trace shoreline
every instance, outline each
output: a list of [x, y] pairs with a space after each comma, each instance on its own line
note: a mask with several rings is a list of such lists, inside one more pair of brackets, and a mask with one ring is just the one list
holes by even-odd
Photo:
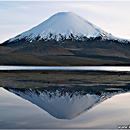
[[128, 87], [130, 83], [130, 72], [121, 72], [95, 71], [63, 71], [49, 70], [51, 71], [45, 70], [27, 70], [29, 71], [21, 70], [10, 70], [12, 71], [6, 70], [0, 70], [0, 87], [20, 88], [35, 88], [40, 87], [59, 86], [67, 86], [74, 87], [78, 86], [87, 87], [93, 87], [93, 86], [97, 87], [102, 86], [110, 88], [117, 87]]

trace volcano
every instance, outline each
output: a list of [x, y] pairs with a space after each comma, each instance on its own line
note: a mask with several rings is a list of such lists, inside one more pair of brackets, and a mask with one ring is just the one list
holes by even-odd
[[[76, 14], [72, 12], [61, 12], [52, 16], [48, 19], [35, 27], [16, 36], [4, 42], [0, 47], [0, 64], [16, 65], [130, 65], [130, 41], [125, 39], [118, 38], [100, 28], [93, 24]], [[4, 47], [4, 52], [3, 50]], [[7, 52], [6, 50], [7, 47]]]
[[106, 39], [109, 40], [117, 40], [122, 42], [125, 41], [125, 40], [117, 38], [108, 33], [101, 29], [97, 27], [88, 21], [84, 19], [76, 14], [72, 12], [62, 12], [54, 15], [42, 23], [35, 27], [15, 37], [8, 40], [8, 43], [15, 42], [16, 42], [23, 39], [30, 42], [37, 41], [41, 41], [39, 40], [46, 41], [54, 40], [58, 41], [62, 41], [67, 39], [84, 41], [86, 39], [101, 37], [103, 41], [104, 40]]

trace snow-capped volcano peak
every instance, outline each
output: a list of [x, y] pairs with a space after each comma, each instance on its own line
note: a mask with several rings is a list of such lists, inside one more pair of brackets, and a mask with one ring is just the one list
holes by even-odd
[[37, 41], [41, 40], [45, 41], [52, 40], [56, 40], [56, 41], [69, 39], [80, 40], [84, 40], [90, 38], [95, 38], [100, 36], [103, 39], [112, 40], [116, 40], [121, 41], [124, 39], [120, 39], [115, 37], [99, 28], [94, 25], [83, 18], [72, 12], [61, 12], [52, 16], [48, 19], [37, 26], [13, 38], [9, 39], [8, 43], [9, 42], [11, 42], [18, 41], [24, 39], [31, 42], [33, 41]]
[[70, 34], [77, 35], [85, 35], [89, 37], [92, 36], [96, 36], [98, 35], [100, 31], [97, 29], [91, 24], [87, 21], [82, 18], [74, 13], [70, 12], [61, 12], [63, 13], [58, 13], [54, 15], [46, 21], [41, 24], [40, 24], [39, 28], [41, 26], [43, 30], [42, 30], [39, 32], [44, 31], [41, 33], [47, 33], [47, 34], [51, 32], [53, 34], [59, 35], [58, 34], [69, 36]]
[[11, 42], [19, 40], [24, 39], [31, 42], [32, 41], [43, 40], [47, 40], [54, 39], [58, 41], [59, 40], [69, 39], [73, 37], [73, 38], [78, 39], [81, 37], [85, 37], [88, 38], [92, 37], [94, 38], [100, 36], [100, 35], [110, 37], [111, 35], [100, 29], [86, 20], [76, 14], [72, 12], [61, 12], [52, 16], [48, 19], [37, 26], [9, 40], [9, 42]]

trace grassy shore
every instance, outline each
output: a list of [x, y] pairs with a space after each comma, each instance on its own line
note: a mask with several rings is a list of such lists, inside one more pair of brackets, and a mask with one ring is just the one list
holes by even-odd
[[114, 88], [120, 88], [125, 87], [129, 88], [130, 84], [130, 73], [128, 72], [112, 72], [94, 71], [0, 71], [0, 87], [22, 88], [46, 87], [53, 86], [68, 86], [72, 87], [76, 86], [91, 87], [97, 87]]

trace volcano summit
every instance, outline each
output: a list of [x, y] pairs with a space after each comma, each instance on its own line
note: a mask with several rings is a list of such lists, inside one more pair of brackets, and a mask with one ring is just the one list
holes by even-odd
[[[29, 30], [18, 35], [17, 36], [6, 41], [0, 46], [0, 64], [4, 64], [31, 65], [122, 65], [126, 65], [130, 64], [130, 41], [125, 39], [121, 39], [116, 37], [94, 25], [83, 18], [72, 12], [61, 12], [52, 16], [48, 19], [37, 26]], [[12, 58], [12, 61], [9, 59]]]
[[106, 39], [109, 40], [120, 40], [121, 42], [121, 39], [115, 37], [99, 28], [94, 25], [81, 17], [72, 12], [62, 12], [54, 15], [48, 19], [37, 26], [13, 38], [9, 39], [9, 43], [18, 41], [24, 39], [30, 42], [43, 40], [44, 41], [54, 40], [58, 41], [62, 41], [67, 39], [78, 40], [84, 41], [86, 39], [100, 37], [104, 40]]

